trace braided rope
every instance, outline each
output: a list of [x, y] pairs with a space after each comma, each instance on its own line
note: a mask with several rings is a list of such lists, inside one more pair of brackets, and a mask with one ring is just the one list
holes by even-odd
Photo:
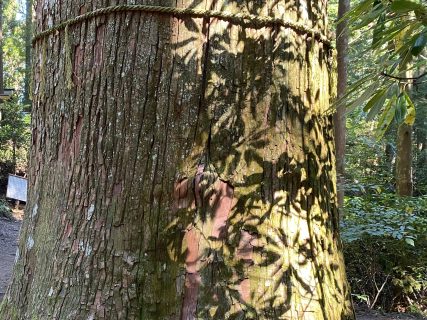
[[137, 11], [172, 15], [176, 17], [180, 17], [189, 16], [197, 18], [217, 18], [222, 20], [226, 20], [239, 25], [248, 26], [259, 28], [276, 25], [292, 29], [296, 31], [312, 36], [319, 41], [330, 47], [332, 46], [332, 42], [323, 34], [319, 31], [308, 27], [304, 24], [278, 18], [267, 16], [259, 16], [243, 13], [235, 13], [213, 10], [207, 10], [191, 8], [183, 8], [167, 7], [147, 5], [132, 5], [124, 4], [122, 5], [112, 6], [95, 10], [78, 16], [58, 24], [39, 33], [33, 39], [33, 44], [41, 39], [67, 27], [92, 18], [118, 12], [132, 12]]

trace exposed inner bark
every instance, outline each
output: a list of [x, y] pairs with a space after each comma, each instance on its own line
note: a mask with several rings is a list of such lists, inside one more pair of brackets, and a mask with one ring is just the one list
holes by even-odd
[[[34, 99], [28, 204], [13, 281], [4, 300], [0, 316], [6, 319], [233, 319], [352, 319], [353, 315], [338, 235], [333, 130], [331, 116], [325, 116], [333, 86], [330, 80], [331, 54], [322, 44], [286, 28], [248, 28], [215, 19], [183, 19], [133, 12], [93, 19], [69, 30], [73, 87], [67, 87], [64, 31], [50, 36], [35, 44]], [[324, 32], [327, 28], [325, 2], [261, 1], [238, 2], [234, 1], [179, 1], [178, 5], [283, 17], [306, 23]], [[83, 3], [39, 0], [36, 6], [37, 30], [111, 3], [103, 0]]]
[[[233, 190], [231, 186], [225, 182], [218, 179], [214, 173], [207, 173], [207, 177], [205, 178], [204, 166], [200, 165], [194, 180], [194, 184], [190, 184], [188, 179], [178, 182], [175, 191], [175, 198], [178, 203], [175, 207], [184, 208], [194, 208], [205, 211], [207, 205], [210, 207], [211, 215], [209, 218], [211, 221], [211, 228], [209, 240], [215, 242], [225, 240], [227, 229], [227, 220], [232, 207]], [[187, 244], [186, 257], [185, 261], [186, 265], [185, 286], [181, 319], [193, 319], [197, 317], [197, 307], [198, 293], [201, 282], [200, 270], [214, 257], [205, 256], [209, 253], [209, 247], [206, 247], [206, 239], [201, 238], [207, 236], [203, 231], [207, 221], [195, 221], [187, 227], [184, 240]], [[194, 194], [195, 203], [190, 200]], [[188, 206], [183, 206], [183, 201]]]

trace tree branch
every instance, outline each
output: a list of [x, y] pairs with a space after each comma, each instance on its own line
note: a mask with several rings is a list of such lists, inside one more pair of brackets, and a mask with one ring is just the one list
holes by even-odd
[[395, 76], [388, 74], [384, 71], [383, 71], [379, 74], [382, 76], [398, 80], [402, 82], [411, 81], [411, 80], [415, 83], [421, 78], [427, 75], [427, 72], [425, 72], [415, 77], [401, 77]]
[[373, 308], [376, 303], [378, 298], [380, 294], [384, 288], [385, 284], [386, 284], [388, 279], [390, 275], [391, 274], [387, 274], [386, 278], [381, 287], [379, 289], [376, 283], [375, 278], [374, 279], [374, 284], [377, 290], [377, 293], [375, 297], [373, 302], [372, 303], [369, 307], [371, 309]]

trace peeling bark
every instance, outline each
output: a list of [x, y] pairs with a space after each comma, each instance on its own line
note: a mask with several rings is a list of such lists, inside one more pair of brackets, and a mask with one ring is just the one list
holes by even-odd
[[[338, 233], [333, 127], [331, 116], [325, 116], [333, 86], [330, 82], [330, 53], [323, 45], [289, 29], [281, 28], [248, 28], [215, 19], [178, 19], [166, 16], [133, 12], [115, 14], [90, 20], [70, 29], [73, 87], [67, 88], [66, 56], [63, 30], [38, 42], [34, 49], [34, 99], [28, 204], [14, 276], [0, 312], [0, 319], [228, 319], [354, 319]], [[327, 28], [325, 2], [292, 2], [178, 1], [176, 5], [283, 17], [306, 23], [325, 32]], [[38, 0], [36, 7], [36, 27], [38, 31], [78, 14], [111, 4], [103, 0], [86, 2]]]

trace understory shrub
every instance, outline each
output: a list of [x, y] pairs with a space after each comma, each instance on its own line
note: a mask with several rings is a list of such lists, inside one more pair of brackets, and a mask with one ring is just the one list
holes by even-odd
[[347, 272], [355, 301], [366, 303], [369, 307], [377, 307], [389, 311], [405, 311], [422, 313], [427, 311], [427, 197], [407, 198], [399, 198], [392, 194], [375, 194], [368, 197], [353, 197], [346, 199], [345, 214], [341, 224]]
[[12, 211], [9, 206], [6, 200], [2, 199], [0, 199], [0, 217], [5, 218], [12, 220], [14, 219], [12, 213]]

